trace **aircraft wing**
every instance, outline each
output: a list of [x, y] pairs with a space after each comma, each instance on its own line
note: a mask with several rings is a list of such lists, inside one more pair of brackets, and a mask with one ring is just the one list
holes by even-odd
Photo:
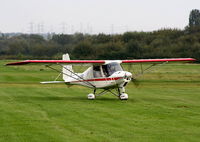
[[68, 61], [64, 60], [24, 60], [26, 61], [17, 62], [9, 63], [5, 65], [20, 65], [35, 64], [60, 64], [58, 63], [63, 64], [104, 64], [105, 62], [105, 60], [66, 60]]
[[142, 59], [126, 60], [67, 60], [69, 61], [63, 60], [27, 60], [19, 62], [15, 62], [6, 64], [7, 65], [19, 65], [36, 64], [103, 64], [112, 62], [125, 63], [152, 63], [169, 62], [192, 62], [197, 60], [193, 58], [169, 58], [167, 59]]
[[165, 59], [144, 59], [130, 60], [122, 60], [122, 63], [154, 63], [169, 62], [193, 62], [197, 60], [193, 58], [167, 58]]

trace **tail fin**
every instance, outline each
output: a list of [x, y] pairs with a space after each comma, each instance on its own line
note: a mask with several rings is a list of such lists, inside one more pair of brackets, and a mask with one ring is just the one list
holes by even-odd
[[[73, 72], [72, 65], [66, 65], [62, 67], [64, 68], [62, 69], [63, 73], [63, 80], [66, 82], [70, 81], [71, 77], [69, 77], [73, 75], [74, 74], [70, 72]], [[62, 60], [66, 60], [66, 61], [70, 60], [69, 54], [63, 54], [62, 59]]]

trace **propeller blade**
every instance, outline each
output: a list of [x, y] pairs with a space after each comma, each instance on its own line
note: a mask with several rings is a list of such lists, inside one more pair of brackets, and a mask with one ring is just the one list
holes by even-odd
[[141, 82], [138, 80], [134, 78], [132, 78], [131, 82], [137, 87], [139, 87]]

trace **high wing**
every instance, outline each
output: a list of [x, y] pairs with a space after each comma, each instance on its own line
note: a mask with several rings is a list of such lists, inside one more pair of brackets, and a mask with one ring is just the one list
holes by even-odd
[[165, 59], [146, 59], [132, 60], [122, 60], [122, 63], [154, 63], [169, 62], [193, 62], [197, 60], [193, 58], [167, 58]]
[[165, 59], [142, 59], [126, 60], [67, 60], [69, 61], [61, 60], [27, 60], [19, 62], [14, 62], [6, 64], [7, 65], [19, 65], [36, 64], [105, 64], [111, 62], [128, 63], [153, 63], [170, 62], [192, 62], [197, 60], [193, 58], [167, 58]]
[[26, 61], [17, 62], [9, 63], [5, 65], [19, 65], [34, 64], [60, 64], [58, 63], [63, 64], [104, 64], [105, 62], [105, 60], [66, 60], [68, 61], [64, 60], [24, 60]]

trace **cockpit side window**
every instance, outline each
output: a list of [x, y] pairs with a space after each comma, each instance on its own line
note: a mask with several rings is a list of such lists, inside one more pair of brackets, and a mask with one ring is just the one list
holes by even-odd
[[107, 77], [111, 75], [115, 72], [118, 71], [122, 71], [123, 70], [119, 63], [109, 63], [111, 64], [102, 65], [103, 72], [106, 77]]
[[111, 76], [109, 75], [108, 66], [106, 65], [102, 65], [103, 72], [106, 77], [107, 77]]
[[93, 74], [95, 78], [103, 77], [102, 76], [100, 66], [93, 66]]

